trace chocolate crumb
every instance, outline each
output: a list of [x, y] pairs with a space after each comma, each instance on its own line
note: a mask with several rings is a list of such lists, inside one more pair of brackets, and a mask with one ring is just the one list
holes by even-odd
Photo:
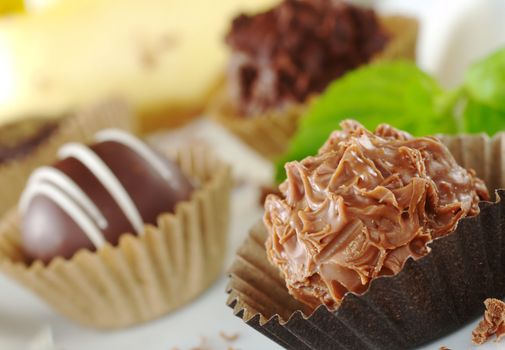
[[237, 340], [239, 336], [239, 334], [238, 333], [226, 334], [225, 332], [221, 331], [219, 332], [219, 336], [225, 340], [225, 341], [229, 342], [233, 342]]
[[195, 347], [194, 347], [189, 350], [212, 350], [209, 344], [208, 345], [207, 337], [203, 336], [200, 336], [200, 344]]
[[505, 334], [505, 303], [500, 300], [492, 298], [487, 298], [484, 302], [486, 309], [483, 320], [479, 323], [472, 333], [472, 342], [478, 345], [485, 343], [494, 333], [496, 336], [496, 341], [500, 341]]
[[0, 127], [0, 164], [13, 160], [17, 160], [28, 155], [44, 142], [48, 140], [57, 130], [60, 122], [55, 118], [26, 118]]
[[452, 350], [450, 348], [443, 346], [438, 349], [440, 350]]

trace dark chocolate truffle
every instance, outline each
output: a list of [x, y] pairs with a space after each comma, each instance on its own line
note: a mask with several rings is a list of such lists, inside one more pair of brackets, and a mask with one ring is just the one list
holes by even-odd
[[38, 168], [31, 176], [21, 198], [20, 207], [22, 214], [22, 244], [27, 257], [48, 262], [57, 255], [68, 259], [78, 250], [82, 248], [94, 250], [107, 242], [116, 245], [120, 236], [125, 233], [143, 234], [144, 224], [155, 224], [159, 214], [173, 211], [179, 201], [188, 200], [193, 188], [189, 180], [182, 173], [176, 164], [158, 154], [141, 141], [129, 134], [118, 130], [103, 130], [96, 135], [96, 143], [89, 146], [76, 143], [67, 144], [61, 147], [58, 153], [60, 160], [51, 166]]
[[0, 164], [23, 157], [31, 152], [39, 145], [46, 140], [57, 130], [59, 123], [56, 119], [38, 118], [26, 118], [5, 125], [0, 128]]
[[280, 269], [284, 276], [290, 293], [299, 300], [313, 307], [324, 304], [333, 309], [337, 308], [347, 292], [362, 293], [366, 291], [371, 281], [379, 276], [398, 274], [409, 257], [419, 259], [428, 253], [427, 243], [453, 231], [461, 218], [479, 214], [478, 201], [490, 199], [484, 181], [476, 177], [474, 172], [460, 167], [448, 150], [438, 139], [431, 137], [417, 138], [386, 125], [379, 126], [373, 134], [357, 122], [345, 120], [341, 125], [344, 130], [334, 132], [316, 156], [286, 164], [287, 178], [280, 186], [281, 195], [269, 195], [266, 200], [264, 222], [270, 234], [266, 244], [269, 260]]
[[254, 15], [240, 15], [234, 20], [226, 41], [232, 50], [228, 71], [231, 97], [239, 112], [244, 115], [256, 115], [271, 110], [279, 109], [294, 103], [303, 103], [311, 95], [323, 91], [329, 83], [348, 71], [370, 61], [374, 55], [382, 50], [389, 39], [373, 10], [334, 0], [284, 0], [277, 6], [268, 11]]

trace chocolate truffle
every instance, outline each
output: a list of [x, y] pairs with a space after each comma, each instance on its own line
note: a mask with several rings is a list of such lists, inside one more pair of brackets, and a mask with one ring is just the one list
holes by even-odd
[[290, 292], [294, 297], [312, 307], [324, 304], [331, 309], [337, 308], [347, 292], [360, 294], [366, 291], [371, 281], [379, 276], [394, 275], [400, 272], [409, 256], [418, 259], [430, 252], [427, 243], [453, 231], [461, 218], [479, 214], [478, 201], [489, 199], [489, 194], [482, 180], [477, 178], [473, 170], [466, 170], [458, 165], [448, 150], [438, 139], [431, 137], [417, 138], [386, 125], [380, 125], [373, 134], [357, 122], [347, 120], [341, 124], [342, 130], [333, 133], [316, 156], [285, 164], [287, 178], [280, 186], [281, 195], [271, 195], [266, 199], [264, 221], [269, 234], [266, 246], [269, 260], [281, 270]]
[[51, 166], [38, 168], [31, 176], [20, 200], [20, 210], [22, 214], [22, 244], [27, 257], [48, 262], [57, 255], [68, 259], [81, 248], [95, 250], [107, 242], [115, 245], [123, 233], [143, 234], [144, 224], [155, 224], [159, 214], [173, 211], [179, 201], [188, 200], [193, 188], [189, 180], [182, 173], [176, 164], [161, 156], [135, 137], [119, 130], [103, 130], [96, 135], [96, 143], [89, 146], [76, 143], [67, 144], [61, 147], [58, 154], [60, 160]]
[[1, 164], [18, 159], [30, 153], [38, 146], [47, 139], [57, 130], [59, 123], [56, 119], [38, 118], [27, 118], [4, 125], [0, 129], [0, 164]]
[[226, 40], [232, 51], [228, 69], [230, 93], [238, 111], [244, 115], [256, 115], [272, 109], [281, 109], [288, 105], [299, 102], [303, 103], [310, 95], [321, 92], [332, 81], [351, 69], [370, 61], [373, 56], [384, 48], [388, 40], [388, 36], [383, 30], [375, 14], [372, 10], [333, 0], [285, 0], [277, 6], [268, 11], [251, 16], [242, 14], [235, 19]]

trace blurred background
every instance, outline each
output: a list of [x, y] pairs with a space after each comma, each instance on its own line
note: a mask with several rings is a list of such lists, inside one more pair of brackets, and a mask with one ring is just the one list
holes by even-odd
[[[0, 124], [27, 114], [39, 115], [58, 113], [107, 95], [120, 94], [127, 97], [145, 117], [144, 124], [147, 130], [179, 121], [163, 120], [163, 110], [167, 108], [183, 109], [206, 94], [225, 66], [226, 50], [222, 39], [232, 17], [241, 11], [258, 11], [272, 5], [276, 0], [222, 0], [217, 3], [201, 0], [180, 1], [172, 0], [146, 0], [141, 2], [132, 0], [25, 0], [3, 0], [0, 6], [2, 17], [0, 21]], [[505, 3], [500, 0], [452, 0], [443, 2], [431, 0], [382, 0], [358, 2], [373, 5], [380, 11], [413, 14], [421, 21], [417, 61], [421, 68], [435, 75], [444, 86], [451, 87], [460, 82], [467, 65], [497, 48], [505, 42]]]

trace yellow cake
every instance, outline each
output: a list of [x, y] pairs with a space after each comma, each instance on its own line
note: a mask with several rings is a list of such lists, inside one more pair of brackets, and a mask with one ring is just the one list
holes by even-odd
[[226, 51], [222, 39], [232, 17], [239, 12], [262, 10], [278, 0], [222, 0], [216, 1], [196, 0], [74, 0], [70, 1], [58, 1], [47, 9], [26, 15], [12, 16], [0, 22], [0, 124], [25, 115], [56, 114], [108, 95], [123, 95], [127, 97], [141, 116], [141, 126], [144, 131], [180, 123], [189, 117], [200, 113], [208, 97], [218, 83], [226, 60]]

